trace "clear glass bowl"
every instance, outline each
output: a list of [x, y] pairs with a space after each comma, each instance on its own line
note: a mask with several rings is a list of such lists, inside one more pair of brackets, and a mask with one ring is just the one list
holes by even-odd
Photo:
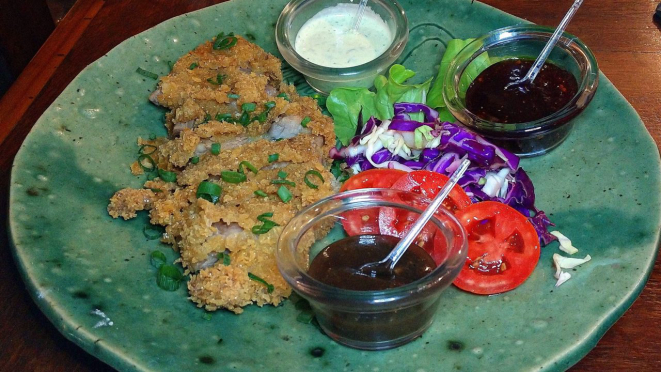
[[[417, 219], [429, 203], [428, 199], [410, 192], [386, 189], [365, 189], [341, 193], [322, 200], [304, 209], [291, 220], [284, 229], [279, 239], [276, 257], [280, 272], [295, 292], [309, 301], [318, 322], [327, 335], [338, 342], [351, 347], [368, 350], [380, 350], [400, 346], [418, 337], [431, 325], [436, 314], [442, 291], [455, 279], [465, 262], [467, 251], [466, 231], [452, 214], [441, 208], [422, 231], [441, 239], [423, 246], [437, 263], [437, 267], [425, 277], [404, 286], [378, 291], [361, 291], [342, 289], [327, 285], [311, 277], [307, 272], [310, 263], [322, 248], [345, 237], [341, 222], [349, 220], [349, 214], [366, 216], [383, 211], [394, 211]], [[366, 224], [360, 231], [375, 233], [367, 218], [358, 218], [353, 221], [362, 221]]]
[[466, 46], [451, 62], [444, 85], [443, 95], [446, 105], [452, 114], [464, 125], [480, 134], [492, 142], [520, 156], [527, 157], [544, 154], [556, 147], [568, 136], [573, 126], [572, 119], [581, 113], [592, 99], [598, 86], [599, 70], [595, 57], [585, 44], [576, 37], [567, 33], [563, 34], [550, 55], [547, 61], [571, 73], [576, 78], [578, 85], [578, 92], [563, 108], [551, 115], [531, 122], [511, 124], [506, 124], [485, 120], [466, 109], [465, 92], [460, 89], [460, 80], [469, 65], [486, 52], [491, 59], [536, 59], [554, 31], [547, 27], [528, 25], [497, 29], [475, 40]]
[[408, 21], [402, 8], [395, 0], [370, 0], [367, 5], [386, 22], [393, 36], [393, 41], [384, 53], [369, 62], [357, 66], [341, 68], [334, 68], [318, 65], [303, 58], [294, 48], [294, 42], [299, 31], [305, 22], [323, 9], [331, 7], [341, 3], [350, 3], [357, 4], [358, 0], [292, 0], [285, 7], [279, 17], [276, 26], [275, 35], [278, 48], [284, 59], [295, 69], [304, 75], [309, 85], [316, 90], [327, 95], [334, 87], [359, 87], [370, 88], [377, 74], [382, 74], [401, 54], [408, 40]]

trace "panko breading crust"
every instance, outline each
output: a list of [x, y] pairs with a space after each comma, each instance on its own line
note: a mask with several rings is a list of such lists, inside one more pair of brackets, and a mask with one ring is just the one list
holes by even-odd
[[[332, 120], [322, 114], [314, 99], [298, 96], [294, 88], [283, 83], [279, 60], [238, 35], [237, 44], [227, 50], [214, 50], [212, 42], [204, 43], [178, 61], [169, 75], [161, 78], [158, 88], [150, 98], [154, 103], [171, 109], [165, 118], [170, 137], [148, 141], [139, 139], [138, 144], [152, 150], [148, 155], [157, 168], [177, 173], [176, 182], [166, 182], [157, 177], [146, 182], [143, 189], [122, 189], [109, 200], [108, 212], [112, 217], [134, 218], [138, 210], [149, 210], [150, 223], [166, 227], [162, 241], [171, 244], [181, 255], [180, 261], [189, 277], [188, 288], [191, 300], [208, 310], [225, 309], [238, 313], [249, 304], [278, 304], [292, 292], [278, 271], [275, 259], [276, 243], [283, 226], [302, 208], [337, 191], [338, 185], [329, 170], [331, 160], [328, 155], [335, 142]], [[202, 181], [217, 183], [223, 189], [220, 199], [216, 204], [197, 196], [197, 188]], [[224, 182], [221, 176], [222, 171], [239, 171], [241, 162], [248, 162], [259, 170], [255, 173], [244, 167], [246, 181], [238, 183]], [[254, 234], [251, 228], [262, 223], [256, 218], [265, 213], [274, 213], [270, 219], [278, 225], [264, 234]], [[284, 179], [296, 185], [284, 185], [292, 195], [291, 201], [283, 202], [277, 193], [283, 178], [285, 172]], [[310, 169], [322, 174], [324, 182], [310, 178], [319, 188], [308, 187], [303, 180]], [[153, 165], [143, 157], [142, 162], [132, 164], [131, 169], [136, 176]], [[218, 260], [219, 252], [230, 256], [229, 266]], [[266, 281], [272, 288], [250, 278], [249, 273]], [[220, 152], [215, 154], [210, 150], [215, 144], [220, 145]], [[256, 195], [256, 191], [266, 193], [266, 197]], [[268, 157], [276, 153], [277, 160]]]

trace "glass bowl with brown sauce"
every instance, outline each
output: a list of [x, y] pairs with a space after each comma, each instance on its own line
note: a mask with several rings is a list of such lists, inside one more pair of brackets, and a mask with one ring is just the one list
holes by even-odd
[[525, 25], [498, 29], [476, 39], [459, 52], [451, 62], [444, 83], [443, 97], [448, 109], [461, 123], [485, 137], [492, 142], [522, 157], [529, 157], [544, 154], [555, 148], [567, 138], [574, 125], [573, 119], [583, 111], [592, 99], [597, 89], [599, 78], [599, 70], [595, 57], [588, 47], [574, 36], [564, 32], [535, 80], [530, 84], [510, 84], [525, 75], [553, 33], [554, 29], [532, 25]]
[[333, 340], [350, 347], [367, 350], [380, 350], [393, 348], [407, 343], [419, 337], [432, 324], [442, 298], [441, 294], [457, 276], [466, 258], [467, 243], [465, 230], [452, 214], [441, 208], [429, 222], [392, 271], [378, 274], [362, 272], [359, 267], [366, 263], [378, 261], [386, 256], [430, 202], [426, 197], [405, 191], [385, 189], [363, 189], [341, 193], [322, 200], [304, 209], [292, 219], [284, 229], [279, 239], [276, 257], [280, 272], [295, 292], [309, 303], [321, 328]]

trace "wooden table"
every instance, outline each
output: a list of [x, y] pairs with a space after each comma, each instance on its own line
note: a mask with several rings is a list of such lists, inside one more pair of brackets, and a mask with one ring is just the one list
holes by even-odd
[[[101, 371], [109, 368], [60, 335], [33, 303], [25, 289], [11, 255], [5, 229], [6, 224], [9, 174], [13, 157], [30, 129], [42, 113], [76, 75], [87, 65], [127, 38], [174, 16], [208, 6], [221, 1], [203, 0], [153, 0], [149, 1], [127, 0], [79, 0], [74, 6], [0, 103], [0, 227], [0, 341], [0, 371]], [[639, 113], [657, 143], [661, 143], [661, 29], [652, 22], [652, 14], [659, 0], [586, 0], [568, 29], [588, 44], [596, 55], [602, 70]], [[661, 324], [661, 265], [659, 260], [641, 296], [626, 313], [606, 334], [593, 351], [574, 367], [574, 371], [615, 370], [652, 371], [661, 369]], [[515, 15], [543, 25], [556, 25], [573, 0], [485, 0], [489, 4]]]

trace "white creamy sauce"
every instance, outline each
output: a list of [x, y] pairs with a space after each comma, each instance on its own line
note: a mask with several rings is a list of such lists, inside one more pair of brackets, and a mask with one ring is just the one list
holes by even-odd
[[387, 24], [371, 9], [367, 7], [357, 31], [352, 29], [354, 18], [358, 10], [358, 4], [339, 4], [335, 6], [324, 9], [307, 21], [299, 31], [294, 44], [294, 48], [302, 57], [311, 62], [325, 67], [351, 67], [366, 63], [376, 58], [387, 50], [393, 40], [393, 36]]

